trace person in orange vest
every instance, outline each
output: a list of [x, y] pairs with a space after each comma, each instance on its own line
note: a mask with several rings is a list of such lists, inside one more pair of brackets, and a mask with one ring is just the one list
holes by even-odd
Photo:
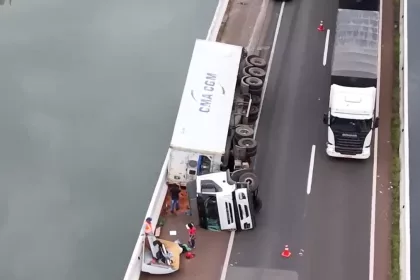
[[148, 217], [145, 221], [144, 225], [145, 229], [145, 234], [148, 235], [154, 235], [154, 233], [152, 225], [152, 218], [150, 217]]

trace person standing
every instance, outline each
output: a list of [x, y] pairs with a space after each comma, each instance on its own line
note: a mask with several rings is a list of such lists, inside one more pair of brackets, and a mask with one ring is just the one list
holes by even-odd
[[150, 241], [148, 237], [149, 236], [153, 236], [154, 234], [152, 223], [152, 219], [151, 217], [147, 217], [144, 223], [144, 231], [146, 236], [145, 241], [145, 245], [147, 249], [151, 250], [151, 244], [148, 242]]
[[179, 186], [177, 185], [173, 185], [170, 190], [171, 200], [171, 213], [175, 213], [174, 212], [179, 210], [180, 209], [179, 202], [179, 198], [181, 190]]
[[145, 220], [144, 224], [145, 232], [146, 235], [154, 235], [152, 223], [152, 219], [153, 218], [149, 217]]
[[194, 249], [196, 244], [196, 229], [193, 223], [188, 223], [187, 226], [188, 233], [189, 235], [189, 239], [188, 243], [190, 247]]

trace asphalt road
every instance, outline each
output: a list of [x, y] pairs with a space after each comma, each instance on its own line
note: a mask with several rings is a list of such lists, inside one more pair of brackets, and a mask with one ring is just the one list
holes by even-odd
[[411, 279], [420, 279], [420, 266], [418, 264], [420, 260], [420, 204], [417, 203], [420, 199], [420, 175], [418, 171], [420, 164], [420, 149], [418, 145], [420, 141], [420, 125], [419, 121], [420, 117], [419, 107], [420, 101], [420, 79], [420, 63], [418, 51], [420, 48], [420, 38], [417, 34], [417, 29], [420, 23], [418, 15], [420, 11], [420, 2], [412, 0], [407, 0], [407, 18], [408, 30], [406, 30], [408, 38], [408, 54], [409, 61], [406, 70], [408, 74], [408, 85], [406, 85], [408, 90], [408, 110], [409, 132], [409, 159], [410, 173], [409, 177], [410, 191], [410, 224], [411, 228], [410, 232], [411, 236]]
[[[322, 122], [323, 113], [327, 112], [330, 80], [330, 55], [326, 68], [322, 64], [325, 40], [325, 33], [316, 30], [319, 21], [324, 20], [325, 27], [331, 29], [330, 51], [332, 49], [337, 8], [339, 4], [324, 0], [316, 1], [297, 0], [286, 4], [277, 42], [257, 136], [259, 147], [257, 162], [257, 172], [260, 178], [260, 195], [263, 201], [263, 208], [257, 219], [258, 225], [256, 229], [250, 232], [236, 234], [227, 275], [227, 280], [246, 279], [325, 280], [335, 279], [346, 280], [364, 280], [369, 278], [369, 253], [373, 158], [366, 161], [353, 161], [329, 159], [325, 153], [326, 129]], [[316, 147], [311, 193], [307, 195], [307, 183], [312, 145]], [[291, 259], [282, 259], [280, 254], [285, 244], [289, 245], [293, 255]], [[273, 13], [277, 13], [280, 7], [279, 3]], [[302, 248], [303, 256], [298, 255]]]

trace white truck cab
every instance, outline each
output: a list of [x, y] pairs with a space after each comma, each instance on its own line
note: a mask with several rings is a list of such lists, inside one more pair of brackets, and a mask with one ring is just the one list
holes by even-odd
[[370, 157], [370, 151], [373, 129], [378, 127], [379, 119], [375, 117], [376, 87], [361, 88], [347, 87], [334, 84], [331, 87], [330, 96], [329, 111], [324, 117], [324, 123], [328, 125], [328, 138], [326, 151], [329, 156], [336, 157], [342, 157], [360, 159], [366, 159]]
[[[257, 192], [252, 190], [246, 182], [236, 182], [231, 179], [229, 170], [225, 172], [221, 172], [197, 176], [196, 180], [192, 181], [187, 184], [187, 190], [189, 194], [191, 210], [198, 212], [200, 226], [205, 229], [209, 229], [213, 228], [217, 230], [249, 230], [255, 228], [255, 212], [258, 211], [255, 207], [255, 203]], [[251, 172], [240, 170], [241, 174], [248, 174]]]

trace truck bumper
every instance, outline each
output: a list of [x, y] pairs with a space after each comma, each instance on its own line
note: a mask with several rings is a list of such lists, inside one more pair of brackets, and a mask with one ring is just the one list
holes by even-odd
[[361, 154], [351, 155], [342, 154], [335, 151], [335, 147], [332, 145], [327, 144], [326, 152], [328, 156], [333, 157], [342, 158], [361, 159], [368, 159], [370, 156], [370, 148], [363, 148], [363, 150]]

